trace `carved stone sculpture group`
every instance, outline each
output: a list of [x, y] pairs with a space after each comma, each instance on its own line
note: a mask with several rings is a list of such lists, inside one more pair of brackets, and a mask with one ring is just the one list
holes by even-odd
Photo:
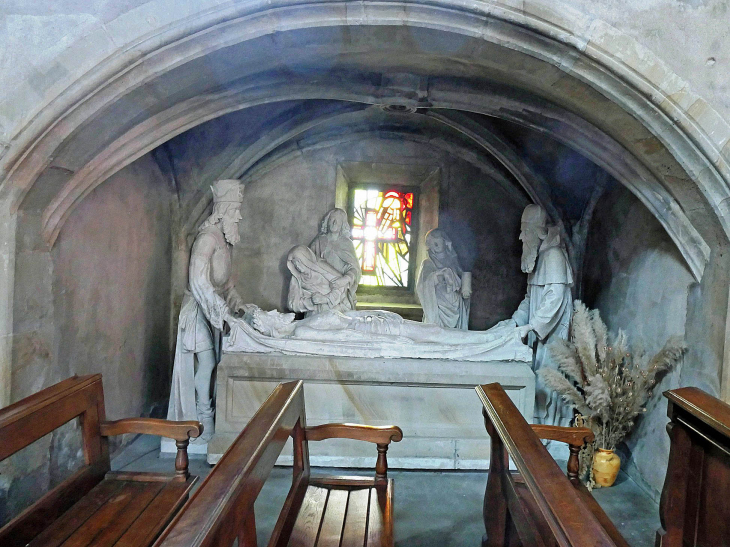
[[[546, 211], [538, 205], [528, 205], [522, 216], [520, 239], [523, 244], [522, 271], [528, 275], [527, 294], [513, 316], [486, 331], [468, 331], [471, 291], [471, 273], [463, 271], [449, 235], [442, 229], [431, 230], [425, 237], [428, 255], [420, 266], [415, 289], [424, 312], [423, 323], [406, 320], [394, 313], [382, 311], [357, 311], [356, 291], [362, 274], [344, 209], [332, 209], [322, 220], [319, 232], [309, 246], [296, 246], [288, 253], [286, 264], [291, 276], [287, 301], [290, 311], [305, 315], [298, 321], [294, 313], [269, 312], [242, 302], [231, 281], [231, 249], [239, 240], [238, 225], [244, 189], [238, 180], [220, 180], [213, 185], [213, 212], [199, 229], [190, 254], [189, 282], [180, 313], [168, 420], [199, 420], [205, 425], [201, 443], [209, 441], [214, 431], [214, 406], [211, 379], [221, 351], [367, 357], [456, 359], [477, 361], [500, 360], [532, 361], [534, 371], [552, 365], [545, 347], [553, 338], [567, 338], [572, 310], [572, 270], [557, 226], [549, 226]], [[566, 406], [538, 382], [535, 419], [540, 423], [561, 424], [571, 417]]]

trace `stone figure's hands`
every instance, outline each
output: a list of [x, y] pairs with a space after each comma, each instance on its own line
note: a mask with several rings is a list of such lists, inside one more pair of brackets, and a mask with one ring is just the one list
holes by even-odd
[[472, 293], [471, 288], [472, 287], [462, 287], [461, 292], [463, 298], [466, 299], [470, 298]]
[[231, 329], [231, 325], [236, 321], [236, 317], [232, 314], [228, 312], [226, 312], [223, 318], [223, 334], [228, 335]]
[[326, 295], [316, 293], [314, 294], [313, 294], [311, 298], [313, 303], [317, 305], [322, 305], [327, 303], [328, 299]]
[[436, 274], [442, 281], [450, 292], [454, 292], [460, 290], [461, 286], [460, 280], [453, 270], [449, 268], [444, 268]]
[[350, 283], [350, 278], [349, 278], [345, 276], [341, 276], [333, 281], [331, 283], [332, 286], [337, 289], [344, 288], [348, 287]]
[[528, 335], [533, 329], [530, 324], [525, 325], [520, 327], [517, 327], [517, 331], [520, 338], [523, 342], [526, 342]]

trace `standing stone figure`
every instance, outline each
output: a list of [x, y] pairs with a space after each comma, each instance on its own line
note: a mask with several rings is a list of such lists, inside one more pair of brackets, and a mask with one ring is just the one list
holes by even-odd
[[212, 187], [214, 205], [212, 214], [200, 227], [191, 251], [188, 287], [184, 296], [179, 318], [177, 341], [168, 414], [170, 420], [199, 420], [205, 428], [199, 442], [207, 442], [212, 437], [214, 430], [214, 410], [211, 389], [212, 372], [220, 359], [220, 337], [225, 323], [231, 323], [235, 313], [245, 312], [243, 303], [233, 286], [231, 278], [231, 249], [239, 241], [238, 224], [242, 217], [240, 213], [243, 187], [238, 180], [219, 180]]
[[442, 327], [468, 330], [471, 289], [471, 273], [462, 270], [450, 239], [442, 229], [436, 228], [427, 233], [425, 240], [429, 258], [424, 259], [421, 265], [416, 285], [416, 292], [423, 309], [423, 322], [438, 325]]
[[287, 257], [287, 267], [292, 275], [290, 283], [288, 298], [288, 306], [290, 310], [297, 312], [304, 312], [308, 316], [330, 310], [345, 312], [351, 310], [351, 303], [348, 296], [348, 279], [323, 259], [318, 258], [310, 248], [303, 246], [296, 246], [289, 253]]
[[[361, 269], [351, 237], [347, 214], [344, 210], [336, 208], [329, 211], [322, 220], [319, 234], [315, 238], [309, 246], [317, 257], [324, 260], [342, 275], [342, 279], [336, 282], [337, 288], [346, 288], [348, 310], [356, 310], [356, 292], [361, 276]], [[348, 311], [344, 309], [340, 311]]]
[[[528, 274], [527, 294], [512, 317], [515, 324], [520, 330], [521, 339], [527, 339], [528, 345], [535, 348], [533, 367], [535, 374], [542, 367], [558, 368], [550, 358], [547, 346], [551, 340], [568, 338], [573, 306], [571, 290], [573, 275], [567, 253], [561, 240], [558, 226], [547, 226], [547, 214], [541, 206], [533, 204], [527, 206], [522, 214], [520, 239], [523, 244], [522, 271]], [[546, 388], [538, 375], [536, 385], [535, 422], [550, 425], [568, 425], [572, 415], [570, 407], [562, 401], [558, 394]]]

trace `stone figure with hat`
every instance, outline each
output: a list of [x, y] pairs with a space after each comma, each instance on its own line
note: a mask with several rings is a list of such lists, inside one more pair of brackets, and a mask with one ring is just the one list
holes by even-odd
[[[534, 348], [533, 370], [537, 373], [540, 368], [546, 367], [557, 368], [550, 357], [547, 346], [554, 339], [568, 339], [573, 307], [571, 289], [573, 282], [573, 274], [566, 250], [561, 238], [558, 226], [549, 225], [546, 211], [540, 205], [532, 204], [526, 207], [522, 215], [520, 239], [523, 245], [521, 270], [527, 274], [527, 294], [513, 315], [512, 320], [519, 330], [519, 336]], [[546, 388], [538, 375], [536, 386], [535, 423], [554, 425], [568, 425], [573, 415], [570, 407], [562, 401], [558, 394]]]
[[220, 359], [221, 335], [225, 324], [230, 324], [235, 315], [242, 315], [246, 308], [234, 287], [231, 272], [231, 249], [239, 240], [238, 224], [242, 217], [240, 211], [243, 195], [243, 185], [237, 180], [219, 180], [212, 185], [213, 199], [213, 212], [200, 226], [192, 247], [189, 265], [188, 287], [185, 293], [180, 312], [171, 391], [168, 412], [168, 420], [198, 420], [204, 425], [204, 431], [198, 442], [206, 443], [214, 434], [214, 404], [211, 385], [213, 372]]
[[463, 271], [450, 238], [443, 229], [436, 228], [429, 231], [425, 238], [428, 255], [421, 265], [416, 284], [416, 293], [423, 309], [423, 322], [449, 328], [468, 330], [471, 290], [471, 273]]

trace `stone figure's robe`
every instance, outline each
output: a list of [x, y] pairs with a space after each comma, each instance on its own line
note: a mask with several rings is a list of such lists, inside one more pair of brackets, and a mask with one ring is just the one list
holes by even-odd
[[[422, 262], [416, 285], [416, 292], [424, 313], [422, 322], [437, 325], [447, 328], [453, 328], [467, 330], [469, 318], [470, 300], [463, 297], [460, 291], [462, 284], [461, 273], [449, 267], [440, 267], [430, 257]], [[448, 278], [448, 283], [441, 279], [437, 279], [439, 272]]]
[[347, 287], [347, 306], [340, 306], [341, 311], [346, 311], [345, 308], [352, 310], [356, 309], [356, 293], [361, 276], [361, 268], [355, 250], [353, 242], [349, 238], [342, 236], [334, 238], [326, 234], [320, 234], [310, 243], [310, 248], [318, 258], [323, 259], [342, 275], [348, 278], [350, 281]]
[[[513, 315], [513, 319], [518, 326], [530, 324], [534, 331], [529, 334], [528, 345], [535, 348], [533, 367], [535, 374], [542, 367], [558, 368], [550, 356], [547, 346], [554, 339], [568, 339], [573, 307], [571, 289], [573, 282], [573, 276], [567, 253], [561, 244], [558, 230], [551, 228], [539, 251], [535, 268], [528, 276], [527, 294]], [[535, 422], [544, 424], [568, 426], [572, 417], [571, 407], [564, 402], [557, 393], [544, 387], [539, 375], [536, 380]]]
[[171, 391], [168, 412], [168, 420], [198, 420], [195, 391], [195, 354], [208, 350], [215, 350], [216, 362], [220, 360], [221, 334], [225, 315], [241, 308], [243, 304], [231, 281], [231, 251], [221, 231], [217, 227], [211, 226], [199, 232], [193, 245], [189, 267], [189, 284], [184, 296], [179, 318]]

